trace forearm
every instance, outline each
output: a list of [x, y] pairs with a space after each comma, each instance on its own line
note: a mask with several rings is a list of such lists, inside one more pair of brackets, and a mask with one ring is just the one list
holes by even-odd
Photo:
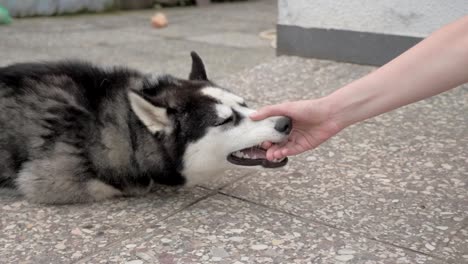
[[468, 16], [465, 17], [433, 33], [427, 38], [392, 61], [366, 76], [338, 90], [325, 98], [331, 108], [331, 117], [342, 129], [355, 123], [400, 107], [446, 91], [459, 85], [468, 82]]

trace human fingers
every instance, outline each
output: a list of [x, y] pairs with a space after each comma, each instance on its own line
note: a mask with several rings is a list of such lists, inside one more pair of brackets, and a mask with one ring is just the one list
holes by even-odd
[[273, 144], [273, 143], [269, 141], [265, 141], [261, 143], [261, 147], [266, 150], [267, 149], [269, 149]]
[[279, 159], [289, 156], [297, 155], [304, 152], [308, 149], [294, 141], [288, 141], [288, 142], [282, 145], [274, 145], [267, 150], [267, 158], [268, 160]]
[[280, 146], [276, 145], [272, 145], [271, 147], [267, 149], [266, 154], [266, 159], [270, 161], [274, 160], [275, 158], [274, 154], [279, 148], [280, 150]]
[[289, 112], [289, 109], [287, 104], [280, 104], [276, 105], [266, 106], [249, 115], [249, 116], [253, 121], [257, 121], [273, 116], [288, 116]]
[[291, 146], [287, 144], [283, 145], [274, 145], [267, 150], [267, 152], [266, 156], [268, 160], [282, 159], [286, 157], [288, 155], [284, 155], [283, 153], [290, 148], [291, 148]]

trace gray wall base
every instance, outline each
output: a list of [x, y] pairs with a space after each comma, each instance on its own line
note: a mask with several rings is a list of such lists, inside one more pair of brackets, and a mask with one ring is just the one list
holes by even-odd
[[364, 32], [316, 28], [304, 28], [296, 26], [282, 25], [277, 25], [277, 55], [291, 55], [305, 57], [331, 60], [378, 66], [383, 65], [419, 42], [422, 38], [406, 36], [392, 35]]

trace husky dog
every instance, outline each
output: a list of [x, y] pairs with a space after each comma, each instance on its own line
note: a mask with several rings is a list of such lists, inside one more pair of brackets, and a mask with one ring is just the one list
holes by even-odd
[[280, 167], [287, 163], [287, 159], [273, 162], [266, 160], [265, 153], [258, 145], [265, 141], [280, 142], [286, 139], [291, 130], [291, 119], [287, 117], [272, 117], [255, 123], [247, 116], [254, 111], [248, 108], [245, 100], [208, 80], [202, 60], [192, 51], [192, 69], [188, 80], [176, 78], [168, 75], [156, 76], [124, 68], [100, 68], [84, 62], [66, 61], [51, 63], [23, 63], [0, 68], [0, 186], [15, 188], [29, 200], [42, 203], [67, 203], [96, 201], [112, 197], [142, 194], [150, 190], [153, 183], [172, 185], [193, 185], [201, 182], [228, 169], [250, 166], [255, 167]]

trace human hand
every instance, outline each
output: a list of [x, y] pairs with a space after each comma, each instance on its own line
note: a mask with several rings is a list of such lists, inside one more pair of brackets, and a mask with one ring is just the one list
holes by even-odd
[[281, 144], [273, 144], [270, 142], [264, 142], [261, 146], [268, 150], [266, 156], [268, 160], [281, 159], [287, 156], [299, 154], [309, 150], [313, 149], [337, 133], [341, 130], [337, 124], [331, 119], [330, 105], [321, 99], [314, 100], [305, 100], [285, 103], [263, 107], [249, 117], [254, 121], [258, 121], [273, 116], [289, 116], [293, 121], [293, 127], [290, 135], [287, 141]]

